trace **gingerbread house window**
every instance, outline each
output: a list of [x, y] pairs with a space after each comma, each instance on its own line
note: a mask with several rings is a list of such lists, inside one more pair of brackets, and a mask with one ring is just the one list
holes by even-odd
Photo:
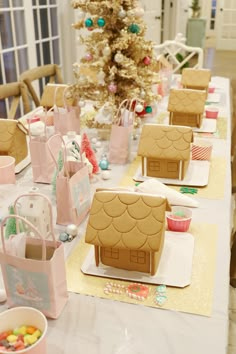
[[130, 251], [130, 262], [140, 264], [145, 264], [146, 262], [146, 255], [144, 251]]
[[108, 248], [104, 248], [104, 256], [108, 258], [115, 259], [119, 259], [119, 251], [118, 249]]
[[160, 171], [160, 162], [158, 161], [150, 161], [149, 164], [149, 170], [152, 171]]
[[167, 171], [170, 172], [174, 172], [178, 171], [178, 163], [176, 162], [169, 162], [167, 165]]

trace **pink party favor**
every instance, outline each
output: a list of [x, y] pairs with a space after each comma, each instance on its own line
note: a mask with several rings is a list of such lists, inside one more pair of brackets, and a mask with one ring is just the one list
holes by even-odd
[[15, 175], [15, 158], [11, 156], [0, 156], [0, 184], [13, 184], [16, 182]]

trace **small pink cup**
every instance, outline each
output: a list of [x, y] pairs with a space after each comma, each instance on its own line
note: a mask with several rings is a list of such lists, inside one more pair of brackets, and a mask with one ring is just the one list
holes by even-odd
[[0, 184], [14, 184], [16, 183], [15, 172], [15, 158], [10, 156], [0, 156]]
[[208, 89], [208, 93], [214, 93], [215, 91], [215, 87], [213, 86], [209, 86]]
[[171, 208], [171, 212], [168, 213], [166, 219], [167, 217], [167, 222], [168, 230], [173, 231], [180, 232], [184, 232], [188, 231], [191, 222], [192, 216], [192, 211], [188, 208], [180, 206], [175, 206]]
[[205, 112], [206, 116], [206, 118], [217, 119], [219, 110], [217, 107], [210, 107], [206, 108]]

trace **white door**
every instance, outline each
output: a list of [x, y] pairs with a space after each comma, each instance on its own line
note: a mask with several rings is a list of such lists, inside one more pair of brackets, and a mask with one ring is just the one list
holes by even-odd
[[217, 5], [217, 13], [216, 17], [217, 25], [217, 29], [216, 48], [222, 50], [236, 50], [236, 0], [218, 0]]
[[[175, 35], [179, 33], [183, 34], [184, 37], [186, 37], [187, 22], [189, 17], [189, 1], [187, 0], [181, 0], [177, 2], [177, 5], [178, 7], [176, 11], [177, 16], [175, 15], [176, 20], [176, 24], [175, 29], [176, 27], [176, 31]], [[174, 38], [175, 37], [174, 35], [173, 40]]]
[[151, 40], [158, 44], [162, 43], [161, 42], [161, 31], [163, 27], [162, 25], [163, 23], [162, 2], [164, 1], [154, 0], [156, 1], [150, 0], [142, 0], [141, 2], [143, 9], [144, 7], [145, 13], [143, 19], [147, 26], [146, 37], [149, 40]]

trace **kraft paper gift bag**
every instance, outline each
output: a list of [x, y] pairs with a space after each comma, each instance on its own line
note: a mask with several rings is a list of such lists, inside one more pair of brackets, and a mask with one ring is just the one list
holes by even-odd
[[[68, 299], [65, 268], [64, 249], [63, 244], [55, 240], [45, 240], [43, 235], [38, 231], [36, 227], [24, 218], [17, 215], [10, 215], [2, 220], [1, 227], [2, 250], [0, 252], [0, 260], [2, 271], [3, 279], [7, 296], [7, 303], [9, 307], [22, 306], [30, 306], [38, 309], [48, 317], [53, 318], [58, 318]], [[24, 230], [26, 243], [25, 248], [24, 257], [13, 254], [9, 254], [6, 247], [6, 243], [4, 235], [4, 225], [10, 217], [16, 219], [17, 230], [17, 234], [11, 237], [17, 237], [20, 235], [19, 230], [19, 223], [21, 223]]]
[[27, 129], [20, 121], [9, 119], [0, 119], [0, 155], [6, 155], [11, 156], [15, 158], [15, 163], [16, 165], [26, 158], [28, 153], [27, 141], [26, 136], [28, 133]]
[[[69, 160], [67, 153], [67, 144], [66, 145], [61, 137], [61, 141], [63, 146], [63, 167], [59, 172], [59, 166], [51, 150], [52, 157], [57, 168], [56, 187], [56, 202], [57, 214], [56, 223], [62, 225], [67, 225], [72, 223], [78, 225], [85, 219], [90, 209], [91, 200], [90, 193], [90, 188], [89, 171], [88, 166], [83, 163], [81, 152], [80, 154], [80, 160]], [[49, 147], [54, 139], [61, 135], [55, 135], [49, 139]], [[73, 142], [80, 153], [80, 148], [77, 142], [73, 140]], [[67, 143], [71, 144], [71, 142]]]
[[58, 87], [57, 87], [55, 91], [54, 106], [54, 121], [55, 131], [56, 133], [60, 133], [62, 135], [66, 135], [68, 131], [73, 131], [77, 133], [78, 135], [80, 132], [80, 108], [81, 107], [77, 106], [68, 105], [66, 98], [66, 94], [68, 91], [69, 87], [66, 87], [63, 92], [64, 106], [60, 107], [56, 104], [57, 100], [57, 92], [59, 92]]
[[[48, 140], [51, 128], [46, 125], [47, 117], [50, 117], [49, 113], [45, 111], [45, 118], [43, 123], [43, 121], [32, 123], [30, 118], [28, 123], [29, 131], [29, 147], [31, 158], [32, 173], [33, 177], [33, 181], [37, 183], [42, 183], [49, 184], [51, 183], [55, 167], [55, 165], [49, 150], [47, 142]], [[51, 148], [53, 151], [53, 155], [57, 156], [61, 147], [61, 139], [55, 139]], [[37, 125], [41, 130], [38, 131], [38, 136], [36, 129], [33, 130], [33, 126]], [[35, 118], [32, 116], [32, 120]]]
[[110, 163], [119, 164], [124, 164], [128, 162], [130, 158], [131, 141], [132, 137], [134, 118], [135, 114], [133, 110], [132, 112], [133, 101], [132, 99], [129, 106], [129, 100], [125, 99], [127, 100], [122, 101], [118, 109], [116, 116], [112, 125], [110, 138], [108, 159]]

